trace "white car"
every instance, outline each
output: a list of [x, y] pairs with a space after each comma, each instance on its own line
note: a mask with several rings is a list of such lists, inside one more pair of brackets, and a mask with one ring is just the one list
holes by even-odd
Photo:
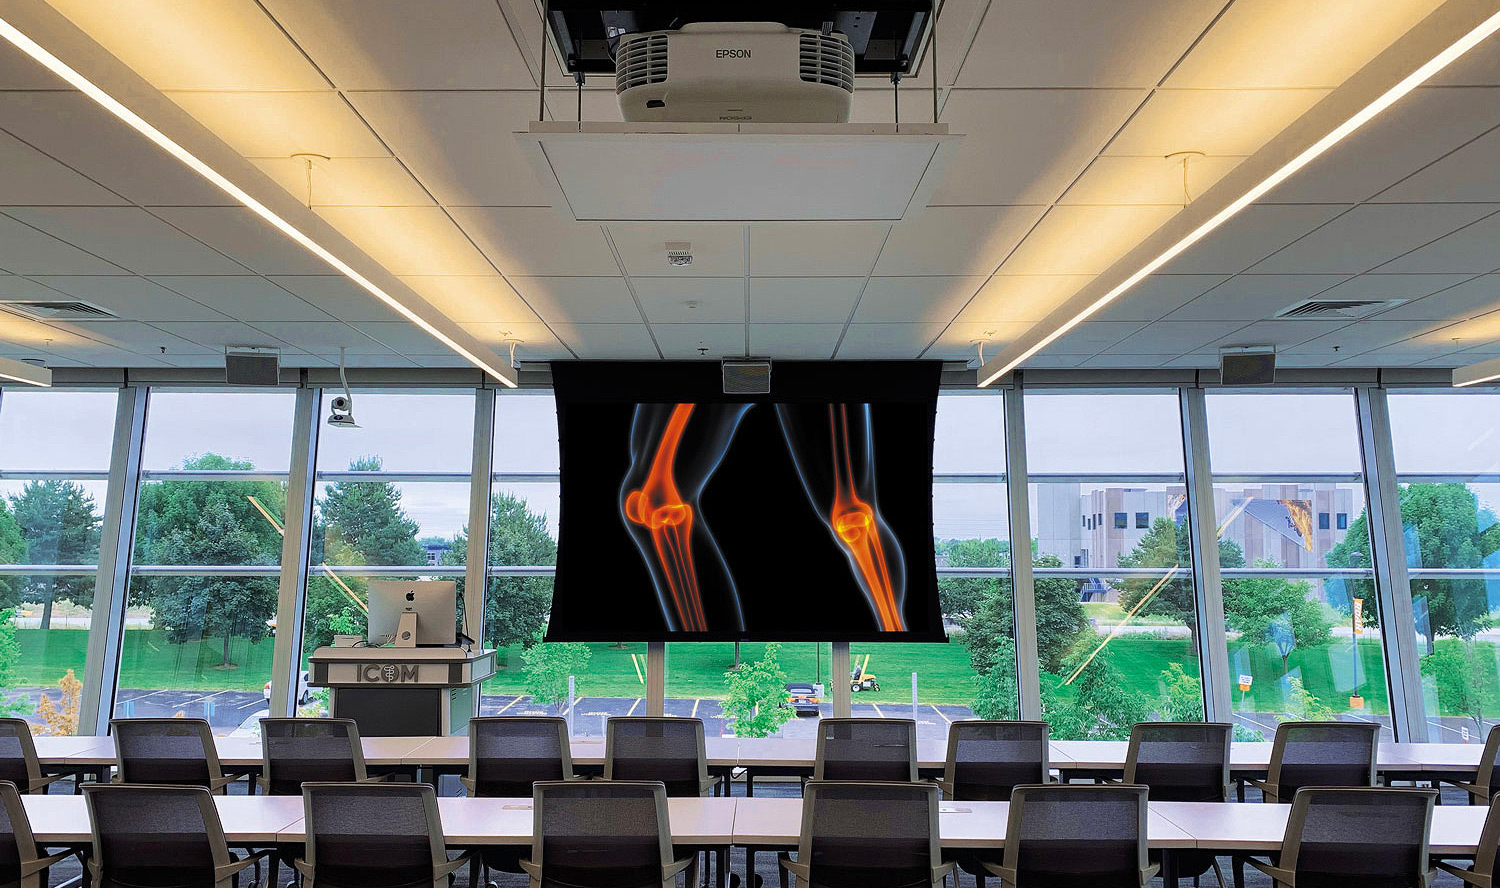
[[[311, 702], [312, 696], [309, 687], [309, 672], [304, 670], [299, 673], [297, 705], [306, 705]], [[268, 702], [272, 699], [272, 681], [267, 681], [263, 688], [263, 699]]]
[[230, 732], [228, 736], [233, 737], [259, 739], [261, 735], [260, 720], [269, 716], [269, 710], [263, 709], [254, 712], [250, 715], [234, 730]]

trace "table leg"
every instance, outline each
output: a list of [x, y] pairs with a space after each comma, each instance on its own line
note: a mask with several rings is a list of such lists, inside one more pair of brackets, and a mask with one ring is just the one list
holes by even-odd
[[754, 773], [753, 769], [747, 768], [745, 770], [745, 781], [746, 797], [753, 797], [753, 785]]
[[756, 888], [755, 883], [755, 860], [756, 852], [754, 848], [747, 846], [745, 848], [745, 874], [743, 888]]
[[1162, 868], [1161, 872], [1163, 888], [1177, 888], [1178, 880], [1175, 853], [1165, 849], [1162, 853]]
[[716, 851], [717, 862], [716, 883], [717, 888], [727, 888], [728, 884], [728, 871], [730, 863], [729, 850], [729, 846], [724, 846]]

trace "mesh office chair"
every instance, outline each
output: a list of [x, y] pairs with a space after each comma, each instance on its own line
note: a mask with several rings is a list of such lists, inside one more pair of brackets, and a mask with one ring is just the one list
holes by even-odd
[[522, 868], [529, 874], [531, 888], [547, 885], [580, 888], [643, 888], [656, 885], [673, 888], [677, 875], [686, 871], [688, 888], [698, 883], [697, 853], [677, 857], [672, 849], [666, 790], [661, 781], [617, 781], [609, 782], [587, 781], [548, 781], [535, 784], [533, 794], [534, 836], [530, 859], [521, 861]]
[[[470, 795], [476, 797], [531, 798], [535, 783], [574, 780], [567, 720], [557, 717], [487, 717], [470, 719], [469, 728], [469, 772], [461, 780]], [[523, 847], [498, 846], [484, 848], [481, 855], [487, 882], [489, 869], [518, 873], [523, 872], [520, 862], [530, 850]]]
[[43, 776], [30, 727], [25, 720], [18, 718], [0, 718], [0, 780], [12, 782], [20, 792], [29, 793], [44, 792], [48, 785], [60, 779], [63, 775]]
[[1441, 861], [1437, 861], [1437, 866], [1443, 870], [1478, 888], [1493, 888], [1497, 857], [1497, 849], [1500, 849], [1500, 798], [1491, 801], [1489, 810], [1480, 837], [1472, 865], [1467, 869], [1462, 869]]
[[1298, 789], [1305, 786], [1334, 787], [1371, 787], [1375, 785], [1379, 726], [1372, 723], [1334, 721], [1330, 722], [1283, 722], [1277, 727], [1266, 781], [1248, 780], [1251, 784], [1261, 789], [1265, 802], [1291, 801]]
[[1013, 786], [1048, 783], [1050, 726], [1042, 721], [1002, 721], [962, 720], [950, 724], [944, 776], [940, 784], [946, 797], [953, 800], [974, 801], [1009, 801]]
[[119, 783], [206, 787], [214, 792], [224, 789], [232, 779], [223, 775], [211, 729], [206, 720], [181, 718], [142, 718], [138, 719], [111, 719], [110, 730], [115, 742]]
[[1491, 728], [1481, 755], [1475, 779], [1472, 783], [1457, 781], [1444, 781], [1460, 787], [1469, 793], [1471, 804], [1488, 804], [1500, 787], [1500, 768], [1497, 768], [1497, 759], [1500, 759], [1500, 725]]
[[1149, 861], [1147, 847], [1147, 786], [1074, 784], [1062, 785], [1017, 786], [1012, 794], [1002, 864], [987, 864], [990, 873], [1001, 878], [1003, 886], [1060, 885], [1130, 885], [1145, 888], [1160, 868]]
[[778, 857], [782, 888], [788, 888], [788, 873], [796, 876], [798, 888], [941, 888], [955, 865], [942, 863], [938, 837], [939, 795], [937, 786], [927, 783], [814, 781], [805, 785], [801, 834], [797, 859], [784, 852]]
[[90, 818], [93, 850], [87, 865], [92, 888], [196, 885], [232, 888], [238, 884], [238, 874], [270, 853], [263, 850], [240, 860], [229, 851], [215, 803], [208, 789], [196, 786], [126, 785], [87, 785], [83, 790]]
[[909, 719], [828, 718], [822, 720], [818, 726], [817, 752], [813, 780], [827, 780], [877, 782], [917, 782], [916, 723]]
[[449, 861], [433, 787], [427, 784], [370, 783], [307, 783], [303, 785], [306, 839], [304, 856], [296, 861], [296, 870], [302, 875], [304, 888], [443, 888], [451, 883], [452, 874], [471, 860], [469, 852]]
[[29, 821], [16, 785], [8, 781], [0, 781], [0, 888], [46, 888], [48, 868], [75, 854], [68, 852], [51, 855], [42, 855], [37, 847]]
[[1299, 884], [1321, 888], [1424, 888], [1431, 885], [1435, 872], [1429, 862], [1429, 834], [1437, 790], [1379, 788], [1315, 787], [1300, 789], [1293, 800], [1278, 864], [1237, 856], [1272, 878], [1276, 888], [1295, 888]]
[[[1124, 771], [1124, 783], [1148, 786], [1151, 801], [1229, 802], [1232, 725], [1227, 723], [1156, 722], [1135, 724], [1132, 728]], [[1174, 856], [1179, 876], [1195, 878], [1213, 869], [1220, 885], [1226, 884], [1216, 856], [1208, 852], [1176, 852]]]
[[718, 782], [708, 774], [703, 722], [695, 718], [657, 717], [615, 717], [607, 720], [604, 778], [610, 780], [658, 781], [664, 783], [668, 797], [695, 797], [707, 794]]
[[368, 782], [369, 778], [357, 726], [352, 719], [318, 718], [265, 718], [260, 720], [264, 769], [258, 783], [266, 795], [301, 795], [304, 782]]

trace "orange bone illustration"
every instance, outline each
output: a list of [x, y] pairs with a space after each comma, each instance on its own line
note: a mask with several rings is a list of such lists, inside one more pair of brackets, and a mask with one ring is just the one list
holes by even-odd
[[904, 631], [903, 619], [895, 600], [894, 586], [872, 507], [857, 496], [855, 489], [848, 423], [847, 405], [829, 406], [829, 418], [832, 435], [835, 488], [831, 524], [838, 538], [853, 559], [874, 605], [881, 631]]
[[678, 617], [685, 631], [707, 631], [707, 623], [691, 548], [694, 510], [682, 497], [676, 483], [674, 473], [675, 458], [694, 405], [678, 404], [674, 409], [654, 455], [648, 476], [640, 488], [629, 493], [624, 504], [625, 515], [632, 522], [649, 529], [659, 563], [666, 578]]

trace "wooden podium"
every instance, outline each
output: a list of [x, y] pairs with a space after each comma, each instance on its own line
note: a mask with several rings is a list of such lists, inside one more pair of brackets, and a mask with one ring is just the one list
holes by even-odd
[[330, 716], [355, 719], [362, 736], [433, 736], [466, 734], [469, 719], [478, 714], [482, 682], [495, 674], [496, 663], [494, 650], [468, 651], [455, 647], [320, 647], [309, 658], [309, 686], [330, 688]]

